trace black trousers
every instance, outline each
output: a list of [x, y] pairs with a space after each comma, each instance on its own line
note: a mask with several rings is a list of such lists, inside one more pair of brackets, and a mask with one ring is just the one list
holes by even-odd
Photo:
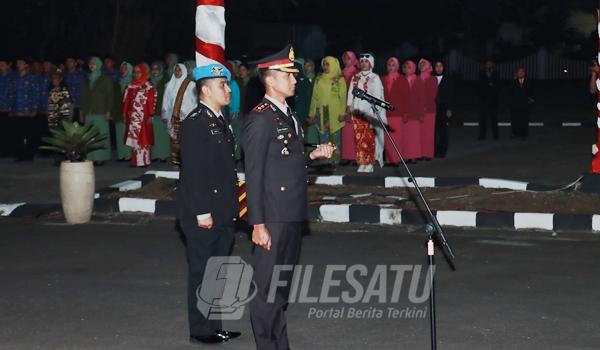
[[491, 126], [492, 134], [494, 139], [498, 139], [499, 135], [498, 128], [498, 109], [497, 105], [488, 104], [481, 106], [480, 111], [479, 125], [480, 131], [479, 137], [484, 138], [486, 137], [488, 121], [490, 122]]
[[38, 150], [46, 121], [41, 114], [34, 117], [20, 116], [10, 117], [12, 126], [14, 131], [14, 141], [12, 141], [15, 156], [21, 160], [32, 160]]
[[440, 157], [442, 158], [446, 156], [448, 148], [448, 118], [446, 114], [447, 110], [444, 106], [436, 106], [436, 114], [435, 137], [435, 157]]
[[522, 107], [520, 108], [513, 108], [511, 112], [511, 126], [512, 134], [517, 137], [521, 137], [525, 138], [528, 137], [529, 124], [530, 116], [530, 110], [526, 107]]
[[[256, 344], [258, 350], [282, 350], [289, 349], [289, 345], [287, 333], [287, 324], [285, 316], [285, 310], [288, 304], [289, 288], [278, 288], [273, 301], [268, 301], [269, 291], [275, 265], [297, 265], [300, 254], [302, 227], [302, 223], [267, 223], [266, 225], [270, 232], [272, 244], [271, 249], [267, 251], [259, 247], [254, 247], [254, 275], [253, 280], [257, 289], [257, 294], [250, 303], [251, 321]], [[287, 282], [287, 286], [291, 286], [293, 271], [287, 271], [279, 276], [279, 280]]]
[[217, 330], [222, 329], [222, 325], [220, 320], [208, 320], [198, 307], [198, 293], [201, 289], [204, 275], [209, 258], [213, 256], [226, 256], [230, 255], [232, 246], [234, 239], [234, 227], [233, 223], [216, 225], [211, 229], [203, 229], [192, 223], [185, 223], [181, 222], [180, 225], [186, 238], [186, 246], [188, 262], [188, 316], [190, 336], [200, 336], [213, 334]]

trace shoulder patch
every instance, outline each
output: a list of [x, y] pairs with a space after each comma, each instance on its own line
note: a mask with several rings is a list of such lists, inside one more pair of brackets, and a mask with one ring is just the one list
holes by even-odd
[[254, 107], [253, 111], [258, 112], [262, 112], [267, 109], [270, 105], [270, 104], [266, 102], [263, 102], [258, 105]]
[[185, 120], [189, 119], [190, 120], [194, 120], [198, 119], [201, 115], [201, 111], [197, 109], [195, 110], [193, 110], [185, 119]]

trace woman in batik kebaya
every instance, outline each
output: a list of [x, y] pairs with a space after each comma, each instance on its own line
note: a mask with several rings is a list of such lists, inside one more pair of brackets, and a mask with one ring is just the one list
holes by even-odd
[[123, 102], [123, 115], [125, 119], [125, 129], [126, 133], [125, 140], [126, 145], [132, 148], [132, 156], [131, 161], [133, 167], [145, 167], [151, 164], [151, 147], [154, 142], [152, 119], [156, 105], [157, 97], [157, 89], [148, 81], [149, 67], [145, 64], [137, 64], [133, 70], [133, 81], [126, 89]]

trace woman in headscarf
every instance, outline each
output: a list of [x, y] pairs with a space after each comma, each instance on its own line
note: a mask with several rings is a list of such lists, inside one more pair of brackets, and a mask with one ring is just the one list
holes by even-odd
[[160, 162], [165, 162], [170, 155], [170, 138], [166, 127], [166, 123], [161, 119], [160, 113], [162, 106], [162, 100], [166, 84], [164, 72], [164, 67], [163, 63], [159, 61], [154, 61], [151, 66], [151, 72], [149, 80], [152, 85], [157, 89], [157, 101], [154, 115], [152, 118], [154, 137], [154, 144], [151, 151], [152, 159], [162, 161]]
[[432, 74], [432, 65], [427, 59], [419, 59], [419, 69], [420, 73], [419, 78], [422, 82], [424, 116], [421, 128], [421, 145], [422, 157], [426, 160], [430, 160], [434, 158], [435, 135], [436, 102], [435, 104], [437, 93], [437, 79]]
[[[348, 113], [352, 113], [352, 118], [355, 134], [356, 156], [357, 164], [359, 165], [358, 172], [363, 172], [372, 173], [374, 170], [374, 164], [377, 163], [383, 168], [384, 133], [379, 124], [379, 120], [373, 111], [370, 103], [354, 96], [351, 91], [356, 88], [360, 89], [378, 99], [384, 100], [384, 89], [380, 77], [372, 71], [374, 64], [374, 58], [372, 54], [368, 53], [360, 54], [359, 66], [360, 64], [360, 71], [353, 78], [350, 85], [347, 99]], [[377, 107], [378, 114], [384, 123], [387, 123], [386, 111]]]
[[[351, 114], [345, 114], [345, 124], [342, 130], [341, 137], [342, 141], [341, 152], [341, 157], [343, 160], [348, 162], [356, 160], [356, 153], [354, 139], [354, 132]], [[355, 53], [351, 51], [345, 51], [342, 56], [342, 60], [344, 64], [344, 68], [342, 71], [346, 84], [349, 88], [352, 79], [355, 74], [358, 73], [358, 61]]]
[[[395, 56], [388, 59], [386, 66], [387, 68], [387, 74], [382, 79], [384, 90], [384, 94], [388, 102], [395, 106], [395, 110], [389, 111], [387, 115], [390, 135], [399, 151], [402, 153], [402, 134], [403, 118], [407, 112], [409, 86], [405, 77], [398, 72], [400, 67], [399, 61]], [[389, 138], [385, 137], [385, 153], [386, 163], [396, 165], [401, 162]]]
[[104, 148], [91, 152], [87, 155], [87, 159], [92, 160], [96, 166], [101, 166], [106, 161], [111, 159], [111, 145], [109, 127], [109, 122], [114, 101], [114, 83], [111, 78], [102, 74], [102, 61], [95, 56], [90, 58], [88, 65], [90, 72], [82, 87], [80, 118], [88, 125], [94, 125], [99, 128], [101, 135], [106, 136], [104, 143]]
[[169, 53], [165, 58], [165, 63], [167, 68], [165, 73], [167, 77], [171, 77], [173, 74], [175, 67], [179, 62], [179, 58], [177, 54], [173, 53]]
[[117, 88], [115, 88], [115, 101], [113, 105], [113, 118], [115, 126], [116, 147], [117, 155], [117, 160], [122, 161], [127, 161], [131, 159], [131, 149], [125, 145], [125, 124], [123, 119], [122, 110], [123, 97], [127, 86], [132, 82], [133, 66], [127, 62], [122, 62], [120, 66], [120, 77]]
[[409, 86], [408, 97], [408, 107], [406, 112], [403, 117], [404, 124], [402, 128], [402, 154], [408, 163], [416, 163], [417, 159], [422, 158], [421, 133], [421, 125], [424, 119], [424, 109], [422, 91], [422, 81], [416, 75], [416, 64], [412, 61], [406, 61], [403, 66], [403, 71]]
[[177, 64], [174, 69], [174, 72], [166, 86], [162, 102], [161, 114], [161, 118], [166, 121], [168, 130], [171, 140], [171, 161], [173, 165], [178, 166], [180, 162], [179, 151], [179, 131], [181, 122], [193, 109], [197, 107], [197, 97], [195, 91], [195, 83], [187, 78], [187, 70], [184, 64]]
[[125, 91], [123, 106], [122, 110], [125, 118], [126, 133], [125, 144], [132, 148], [132, 167], [145, 167], [151, 164], [151, 157], [150, 152], [154, 139], [151, 119], [156, 106], [157, 92], [155, 88], [148, 80], [149, 70], [147, 64], [137, 64], [133, 70], [133, 79]]
[[[309, 121], [315, 122], [320, 132], [320, 143], [326, 143], [330, 142], [335, 145], [340, 145], [341, 129], [344, 125], [345, 109], [347, 100], [346, 95], [347, 90], [345, 81], [343, 78], [339, 62], [335, 57], [327, 56], [321, 60], [322, 73], [315, 80], [309, 112]], [[336, 151], [331, 159], [333, 163], [339, 162], [339, 151]]]

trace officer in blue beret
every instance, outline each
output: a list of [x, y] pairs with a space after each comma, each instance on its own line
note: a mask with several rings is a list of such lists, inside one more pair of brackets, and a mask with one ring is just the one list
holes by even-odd
[[222, 114], [222, 109], [230, 103], [231, 93], [228, 83], [232, 75], [222, 64], [211, 64], [194, 68], [193, 72], [199, 100], [198, 106], [182, 122], [180, 133], [181, 156], [180, 177], [177, 193], [179, 224], [185, 236], [189, 268], [188, 273], [188, 310], [190, 341], [194, 343], [223, 343], [240, 336], [239, 332], [226, 331], [222, 329], [221, 320], [212, 316], [218, 305], [212, 305], [212, 301], [222, 296], [212, 294], [219, 289], [214, 287], [214, 281], [203, 282], [207, 267], [213, 269], [208, 261], [212, 256], [229, 256], [234, 239], [234, 225], [238, 215], [237, 171], [235, 167], [233, 136]]

